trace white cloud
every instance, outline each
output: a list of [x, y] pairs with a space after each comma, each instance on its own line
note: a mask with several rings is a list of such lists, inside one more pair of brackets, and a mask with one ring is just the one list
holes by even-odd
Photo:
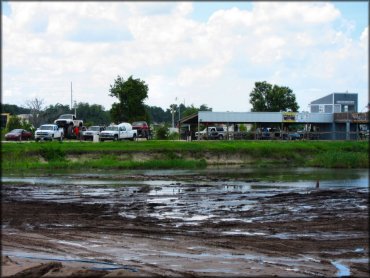
[[12, 12], [9, 16], [3, 16], [3, 74], [4, 102], [22, 105], [31, 96], [43, 98], [47, 104], [63, 103], [69, 104], [69, 85], [73, 81], [77, 101], [101, 104], [107, 108], [116, 100], [109, 95], [109, 86], [119, 74], [126, 79], [130, 75], [145, 80], [149, 87], [149, 104], [167, 108], [177, 97], [195, 105], [207, 104], [215, 110], [244, 111], [250, 108], [249, 95], [255, 81], [265, 81], [291, 87], [296, 94], [302, 108], [310, 101], [334, 91], [352, 90], [367, 95], [368, 27], [364, 30], [360, 38], [351, 37], [353, 22], [347, 23], [333, 3], [297, 2], [256, 2], [250, 10], [235, 8], [218, 10], [202, 21], [192, 19], [193, 6], [191, 2], [62, 2], [9, 2]]

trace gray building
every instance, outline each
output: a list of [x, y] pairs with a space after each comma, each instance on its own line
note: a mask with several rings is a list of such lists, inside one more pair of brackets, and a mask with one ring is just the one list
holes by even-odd
[[353, 112], [358, 112], [358, 93], [350, 93], [346, 92], [344, 93], [333, 93], [321, 98], [311, 102], [310, 104], [310, 113], [330, 113]]

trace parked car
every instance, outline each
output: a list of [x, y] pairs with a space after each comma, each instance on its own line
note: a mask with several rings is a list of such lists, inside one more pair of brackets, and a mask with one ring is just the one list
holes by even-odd
[[297, 132], [292, 132], [290, 133], [284, 134], [283, 137], [284, 140], [298, 140], [302, 139], [303, 136], [304, 135]]
[[22, 129], [15, 129], [9, 132], [10, 133], [5, 134], [5, 140], [8, 141], [15, 141], [30, 140], [32, 137], [32, 133], [29, 131]]
[[86, 140], [93, 140], [93, 136], [96, 135], [100, 136], [101, 131], [105, 130], [105, 127], [103, 126], [90, 126], [87, 130], [82, 132], [83, 139]]

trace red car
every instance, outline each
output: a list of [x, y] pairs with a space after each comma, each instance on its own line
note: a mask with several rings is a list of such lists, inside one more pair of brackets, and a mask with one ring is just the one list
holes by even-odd
[[5, 140], [7, 141], [11, 141], [11, 140], [15, 141], [30, 140], [32, 137], [32, 133], [23, 129], [15, 129], [9, 132], [10, 133], [5, 134]]

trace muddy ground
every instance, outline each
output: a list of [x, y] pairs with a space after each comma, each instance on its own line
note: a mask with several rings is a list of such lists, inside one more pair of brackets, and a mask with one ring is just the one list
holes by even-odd
[[[194, 277], [217, 276], [224, 277], [279, 276], [283, 277], [320, 276], [332, 277], [350, 274], [357, 277], [368, 277], [369, 269], [368, 190], [363, 188], [336, 188], [322, 189], [308, 188], [270, 188], [256, 181], [246, 181], [250, 187], [244, 187], [234, 180], [225, 179], [216, 181], [209, 177], [194, 177], [190, 180], [161, 177], [145, 177], [153, 183], [139, 184], [140, 176], [130, 176], [126, 185], [102, 184], [87, 185], [72, 183], [41, 185], [33, 183], [3, 183], [2, 191], [2, 276], [27, 277], [143, 277]], [[83, 177], [88, 181], [92, 177]]]

